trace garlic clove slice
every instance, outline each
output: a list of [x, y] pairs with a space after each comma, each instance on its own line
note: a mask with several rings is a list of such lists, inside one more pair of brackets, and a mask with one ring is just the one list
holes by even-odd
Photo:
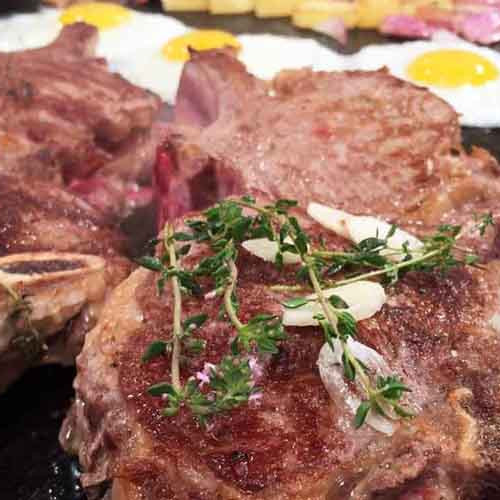
[[[378, 283], [365, 280], [338, 287], [324, 290], [324, 293], [327, 298], [337, 294], [350, 307], [345, 311], [348, 312], [358, 321], [366, 319], [372, 316], [378, 312], [386, 302], [386, 298], [385, 289]], [[283, 316], [283, 324], [286, 326], [313, 326], [318, 325], [318, 321], [313, 317], [322, 313], [322, 307], [316, 299], [316, 295], [312, 294], [306, 297], [312, 301], [296, 309], [285, 309]]]
[[366, 280], [361, 281], [325, 290], [324, 295], [329, 298], [333, 295], [337, 295], [349, 305], [348, 312], [358, 321], [370, 318], [378, 312], [386, 302], [386, 294], [384, 289], [379, 283]]
[[[357, 244], [368, 238], [374, 237], [385, 239], [389, 233], [392, 227], [389, 223], [375, 217], [369, 216], [353, 216], [347, 219], [346, 225], [348, 232], [352, 241]], [[396, 228], [395, 232], [388, 240], [388, 246], [392, 249], [398, 250], [402, 250], [404, 244], [408, 245], [409, 250], [416, 250], [422, 247], [423, 243], [417, 238], [403, 230]], [[404, 257], [401, 255], [391, 255], [391, 250], [380, 252], [386, 255], [390, 260], [399, 261]]]
[[[278, 250], [278, 243], [265, 238], [258, 238], [244, 241], [242, 245], [248, 252], [267, 262], [275, 262], [276, 257]], [[301, 262], [301, 259], [299, 255], [288, 252], [283, 253], [283, 264], [288, 265], [297, 264]], [[290, 244], [292, 242], [288, 237], [285, 241]]]
[[[385, 239], [389, 233], [392, 226], [384, 220], [371, 216], [358, 216], [317, 203], [311, 202], [308, 207], [307, 211], [309, 216], [326, 228], [332, 230], [337, 234], [352, 241], [357, 244], [368, 238], [377, 237], [381, 239]], [[395, 232], [388, 240], [388, 246], [393, 249], [397, 250], [401, 250], [406, 242], [410, 250], [417, 250], [424, 245], [419, 239], [403, 230], [396, 228]], [[397, 262], [402, 260], [403, 256], [399, 255], [391, 255], [391, 250], [381, 252], [382, 255], [386, 255], [388, 259]]]
[[315, 301], [296, 309], [284, 309], [282, 320], [284, 326], [294, 326], [301, 327], [314, 326], [318, 325], [318, 321], [313, 317], [322, 313], [321, 305]]
[[349, 239], [350, 237], [347, 227], [347, 220], [353, 216], [346, 212], [329, 207], [312, 201], [308, 206], [307, 211], [308, 215], [313, 219], [324, 227], [331, 230], [342, 237]]
[[[321, 379], [332, 400], [338, 405], [345, 405], [353, 417], [361, 401], [359, 397], [346, 380], [343, 372], [342, 363], [342, 350], [340, 342], [334, 339], [334, 351], [327, 343], [322, 347], [318, 359], [318, 366]], [[378, 352], [359, 342], [349, 337], [348, 342], [348, 347], [353, 354], [368, 367], [379, 375], [386, 375], [390, 374], [390, 369], [386, 362]], [[376, 413], [370, 412], [367, 417], [366, 422], [369, 426], [378, 431], [388, 435], [393, 435], [397, 424], [390, 419]]]

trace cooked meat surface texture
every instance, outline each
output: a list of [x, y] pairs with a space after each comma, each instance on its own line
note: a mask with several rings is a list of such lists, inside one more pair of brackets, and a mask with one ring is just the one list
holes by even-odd
[[[453, 499], [487, 499], [487, 487], [500, 477], [500, 455], [498, 445], [500, 430], [499, 365], [500, 348], [498, 326], [500, 278], [498, 261], [491, 261], [485, 270], [457, 267], [446, 273], [411, 272], [387, 290], [387, 302], [377, 315], [359, 322], [358, 340], [379, 352], [393, 371], [400, 374], [412, 391], [407, 401], [417, 412], [416, 418], [399, 422], [392, 437], [365, 426], [355, 431], [352, 414], [341, 391], [332, 399], [321, 380], [317, 363], [324, 338], [320, 327], [287, 327], [288, 339], [279, 343], [278, 353], [264, 358], [258, 383], [263, 397], [233, 410], [216, 415], [204, 429], [185, 408], [172, 418], [161, 414], [165, 402], [146, 393], [151, 384], [170, 380], [170, 354], [143, 364], [141, 357], [152, 340], [171, 340], [173, 309], [172, 290], [168, 284], [162, 297], [157, 294], [157, 274], [143, 269], [137, 270], [112, 293], [96, 328], [89, 333], [77, 362], [76, 400], [60, 434], [64, 447], [78, 455], [83, 469], [82, 484], [91, 491], [109, 483], [109, 497], [122, 500], [221, 499]], [[270, 284], [296, 284], [296, 264], [280, 270], [240, 248], [237, 263], [240, 273], [238, 282], [239, 316], [244, 323], [258, 313], [280, 314], [284, 294], [270, 289]], [[181, 366], [181, 381], [202, 370], [205, 362], [218, 363], [230, 350], [235, 331], [220, 314], [223, 297], [209, 293], [215, 285], [208, 278], [200, 296], [183, 297], [183, 317], [204, 313], [209, 320], [196, 332], [208, 345], [200, 356], [187, 356]], [[344, 248], [347, 242], [312, 221], [299, 209], [296, 215], [316, 243], [322, 241], [330, 248]], [[212, 252], [200, 242], [182, 260], [183, 267], [190, 268]]]
[[449, 105], [428, 91], [393, 77], [383, 70], [374, 72], [313, 72], [309, 70], [285, 71], [267, 83], [247, 73], [243, 65], [226, 51], [212, 51], [193, 55], [185, 67], [176, 103], [175, 122], [157, 162], [156, 179], [160, 210], [160, 222], [192, 209], [200, 209], [229, 194], [246, 192], [254, 187], [274, 198], [293, 198], [304, 204], [313, 200], [355, 213], [373, 213], [407, 227], [420, 234], [431, 231], [440, 223], [465, 223], [473, 219], [473, 214], [491, 210], [498, 216], [500, 188], [498, 164], [487, 152], [478, 148], [469, 153], [463, 151], [457, 115]]
[[124, 254], [126, 249], [125, 238], [116, 230], [107, 217], [80, 198], [53, 184], [35, 180], [28, 182], [19, 178], [0, 174], [0, 210], [2, 214], [2, 230], [0, 234], [0, 257], [17, 253], [44, 251], [86, 253], [111, 258]]
[[81, 23], [64, 27], [60, 35], [51, 45], [38, 49], [0, 54], [0, 158], [3, 172], [12, 175], [43, 179], [69, 186], [81, 194], [87, 195], [91, 191], [107, 188], [110, 201], [104, 196], [91, 198], [93, 202], [101, 201], [101, 208], [117, 213], [124, 209], [128, 192], [139, 182], [147, 182], [150, 177], [159, 131], [154, 123], [161, 106], [161, 100], [151, 93], [135, 86], [108, 70], [106, 61], [95, 56], [95, 47], [98, 35], [97, 28]]
[[30, 366], [39, 362], [59, 362], [71, 364], [82, 346], [84, 335], [94, 326], [102, 304], [110, 290], [126, 277], [130, 271], [130, 263], [125, 256], [126, 250], [125, 240], [118, 230], [109, 224], [102, 214], [82, 200], [61, 188], [41, 181], [32, 180], [28, 183], [21, 179], [0, 174], [0, 211], [3, 217], [0, 232], [0, 392]]

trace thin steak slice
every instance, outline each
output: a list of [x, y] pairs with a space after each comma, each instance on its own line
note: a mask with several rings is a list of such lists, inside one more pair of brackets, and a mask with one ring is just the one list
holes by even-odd
[[159, 133], [154, 123], [161, 106], [161, 100], [150, 92], [132, 85], [120, 76], [109, 72], [106, 61], [95, 56], [95, 47], [99, 33], [94, 27], [81, 23], [64, 27], [59, 37], [49, 46], [38, 49], [0, 54], [0, 149], [1, 171], [11, 175], [42, 179], [68, 185], [77, 192], [88, 195], [90, 191], [107, 187], [110, 199], [95, 196], [91, 199], [113, 213], [119, 213], [123, 208], [129, 190], [135, 185], [149, 180]]
[[[152, 340], [171, 338], [173, 304], [169, 285], [161, 298], [157, 293], [157, 274], [138, 269], [112, 293], [96, 328], [90, 332], [77, 362], [76, 400], [60, 434], [64, 448], [78, 455], [83, 469], [82, 484], [91, 492], [108, 485], [108, 498], [124, 500], [257, 499], [289, 500], [462, 499], [486, 499], [486, 482], [495, 483], [500, 473], [500, 403], [499, 334], [494, 327], [499, 306], [500, 268], [492, 261], [485, 272], [458, 267], [447, 274], [412, 273], [388, 291], [388, 302], [377, 315], [360, 323], [359, 339], [381, 353], [391, 368], [401, 374], [412, 390], [411, 401], [419, 416], [400, 424], [390, 438], [367, 427], [355, 431], [341, 392], [332, 401], [319, 376], [317, 361], [324, 337], [319, 327], [287, 328], [288, 340], [280, 343], [279, 352], [267, 359], [258, 383], [264, 393], [260, 400], [214, 417], [207, 429], [199, 426], [185, 409], [173, 418], [161, 415], [164, 402], [145, 393], [151, 384], [170, 379], [170, 357], [160, 357], [145, 365], [140, 358]], [[280, 314], [283, 295], [270, 289], [271, 283], [296, 284], [295, 265], [280, 271], [241, 249], [238, 256], [240, 315], [243, 322], [258, 313]], [[207, 294], [215, 285], [205, 282], [202, 295], [183, 299], [184, 316], [205, 313], [210, 318], [196, 334], [207, 341], [207, 348], [199, 357], [186, 357], [180, 370], [183, 381], [202, 368], [205, 362], [217, 363], [229, 350], [235, 331], [220, 315], [222, 297]], [[317, 243], [322, 239], [329, 248], [340, 248], [347, 243], [315, 224], [298, 209], [296, 215]], [[211, 252], [202, 244], [195, 244], [182, 263], [189, 268]]]
[[127, 276], [131, 267], [127, 258], [125, 240], [118, 230], [107, 222], [101, 214], [84, 201], [58, 187], [39, 181], [31, 180], [29, 184], [21, 179], [0, 174], [0, 211], [2, 218], [0, 233], [0, 392], [31, 365], [41, 362], [55, 362], [71, 364], [82, 346], [84, 336], [95, 324], [102, 304], [110, 290]]
[[[473, 214], [490, 210], [500, 215], [500, 188], [498, 163], [485, 151], [477, 148], [469, 155], [462, 149], [458, 117], [451, 107], [428, 91], [397, 79], [384, 70], [373, 72], [314, 72], [309, 70], [285, 71], [269, 82], [256, 79], [229, 53], [222, 51], [192, 53], [192, 59], [185, 67], [177, 99], [175, 121], [157, 161], [156, 176], [161, 226], [164, 220], [192, 209], [199, 209], [232, 193], [242, 193], [256, 187], [273, 198], [291, 198], [306, 203], [312, 199], [356, 213], [374, 213], [405, 226], [418, 233], [426, 233], [442, 222], [461, 223], [473, 220]], [[485, 252], [490, 242], [478, 244]]]

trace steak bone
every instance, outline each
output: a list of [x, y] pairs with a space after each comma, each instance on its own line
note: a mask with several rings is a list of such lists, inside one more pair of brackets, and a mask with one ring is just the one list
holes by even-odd
[[[85, 310], [87, 329], [105, 296], [107, 286], [106, 277], [106, 262], [102, 257], [71, 253], [39, 252], [16, 254], [0, 258], [0, 374], [4, 371], [5, 365], [9, 367], [7, 375], [0, 377], [0, 392], [6, 387], [14, 372], [22, 371], [25, 365], [33, 361], [25, 350], [32, 341], [36, 342], [40, 348], [38, 354], [44, 354], [46, 342], [52, 343], [54, 334], [61, 332], [70, 321]], [[55, 354], [51, 348], [51, 358]]]

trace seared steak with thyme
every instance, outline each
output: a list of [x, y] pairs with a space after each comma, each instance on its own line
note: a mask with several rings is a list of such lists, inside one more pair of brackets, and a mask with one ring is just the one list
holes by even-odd
[[[388, 300], [378, 313], [357, 322], [357, 341], [378, 352], [387, 366], [412, 390], [405, 402], [418, 415], [414, 419], [394, 421], [392, 432], [381, 433], [366, 425], [356, 431], [347, 401], [355, 385], [344, 382], [336, 388], [325, 383], [325, 370], [338, 370], [323, 359], [325, 335], [352, 335], [352, 327], [341, 309], [347, 305], [332, 301], [337, 319], [323, 332], [319, 326], [286, 327], [286, 340], [270, 315], [280, 317], [288, 286], [297, 286], [298, 254], [316, 291], [329, 275], [319, 274], [317, 264], [347, 247], [349, 243], [310, 220], [299, 208], [292, 212], [299, 224], [277, 212], [282, 236], [284, 267], [262, 260], [246, 250], [245, 235], [258, 230], [270, 235], [264, 208], [250, 221], [230, 204], [223, 204], [202, 216], [196, 213], [166, 229], [165, 248], [158, 250], [160, 259], [148, 258], [142, 263], [155, 271], [138, 269], [112, 293], [96, 328], [90, 332], [77, 362], [76, 400], [60, 436], [66, 449], [78, 454], [83, 469], [82, 484], [90, 489], [110, 483], [109, 498], [124, 500], [253, 499], [483, 499], [487, 492], [483, 479], [500, 476], [500, 456], [497, 445], [500, 429], [498, 313], [500, 281], [498, 262], [490, 262], [485, 270], [463, 267], [440, 249], [437, 255], [424, 248], [427, 258], [402, 261], [411, 270], [385, 291]], [[371, 393], [381, 405], [401, 397], [400, 383], [390, 377], [381, 383], [392, 387], [380, 402], [381, 393]], [[187, 348], [192, 335], [207, 345], [199, 355]], [[354, 370], [358, 382], [368, 363], [345, 364], [345, 372]], [[259, 367], [236, 360], [247, 348]], [[252, 318], [263, 328], [251, 330]], [[363, 248], [373, 251], [373, 237]], [[191, 248], [182, 246], [194, 237]], [[356, 413], [358, 424], [366, 417]], [[433, 242], [441, 246], [442, 235]]]
[[[500, 187], [498, 163], [486, 151], [476, 148], [469, 155], [462, 149], [459, 123], [455, 111], [442, 100], [428, 91], [397, 79], [385, 71], [367, 72], [313, 72], [309, 70], [285, 71], [270, 82], [264, 82], [247, 73], [243, 65], [230, 54], [223, 51], [195, 53], [185, 67], [178, 95], [173, 126], [157, 162], [156, 180], [160, 209], [160, 228], [165, 219], [179, 215], [188, 210], [203, 208], [226, 196], [256, 188], [273, 197], [293, 198], [305, 203], [314, 200], [356, 213], [373, 213], [409, 228], [416, 233], [432, 232], [438, 224], [445, 222], [464, 224], [473, 220], [473, 214], [492, 210], [496, 216], [500, 213]], [[490, 242], [480, 244], [485, 252]]]
[[107, 69], [106, 61], [95, 56], [95, 47], [98, 35], [97, 29], [86, 24], [79, 23], [63, 28], [61, 34], [51, 45], [38, 49], [0, 54], [0, 155], [2, 172], [30, 178], [37, 178], [68, 185], [80, 194], [90, 195], [92, 191], [106, 189], [108, 196], [90, 198], [114, 214], [123, 210], [127, 194], [137, 182], [149, 181], [159, 133], [154, 122], [161, 106], [160, 98], [135, 86]]
[[60, 362], [71, 364], [82, 346], [84, 334], [95, 324], [101, 304], [110, 290], [126, 277], [131, 265], [125, 257], [125, 242], [119, 231], [107, 223], [102, 215], [84, 201], [58, 187], [34, 180], [27, 183], [21, 179], [0, 174], [0, 211], [2, 215], [2, 226], [0, 232], [0, 392], [31, 365], [37, 362]]

